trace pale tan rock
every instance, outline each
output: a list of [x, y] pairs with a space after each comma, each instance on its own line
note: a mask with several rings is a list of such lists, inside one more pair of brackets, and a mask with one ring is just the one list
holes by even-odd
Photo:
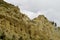
[[5, 2], [1, 0], [0, 3], [0, 40], [60, 40], [60, 36], [58, 34], [60, 33], [54, 29], [56, 29], [55, 26], [56, 25], [52, 25], [55, 23], [51, 24], [53, 23], [47, 19], [44, 15], [41, 15], [36, 18], [32, 20], [29, 19], [26, 15], [21, 13], [18, 7], [15, 6], [11, 4]]

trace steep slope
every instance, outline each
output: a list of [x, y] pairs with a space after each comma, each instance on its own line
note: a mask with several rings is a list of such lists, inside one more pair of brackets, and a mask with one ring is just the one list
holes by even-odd
[[[60, 40], [59, 38], [60, 36], [58, 34], [58, 29], [56, 27], [56, 23], [49, 21], [48, 20], [44, 15], [41, 15], [39, 16], [33, 20], [39, 28], [39, 29], [41, 33], [39, 35], [42, 35], [43, 36], [43, 40]], [[40, 36], [40, 37], [41, 37], [42, 36]]]
[[58, 31], [54, 30], [56, 29], [54, 23], [49, 21], [48, 20], [45, 16], [41, 15], [36, 18], [32, 20], [29, 19], [26, 15], [21, 13], [18, 7], [15, 6], [11, 4], [7, 3], [2, 0], [0, 0], [0, 40], [60, 40], [60, 36], [58, 36]]
[[[1, 33], [1, 37], [0, 38], [6, 40], [12, 39], [10, 40], [12, 40], [13, 37], [17, 37], [15, 38], [17, 39], [13, 38], [15, 39], [13, 40], [18, 40], [19, 36], [23, 35], [21, 36], [23, 36], [24, 33], [26, 28], [27, 27], [25, 27], [27, 23], [28, 25], [29, 19], [29, 18], [23, 14], [21, 14], [19, 8], [14, 6], [14, 5], [9, 4], [3, 1], [0, 1], [0, 31], [3, 32]], [[2, 34], [2, 33], [4, 34], [4, 38]], [[22, 28], [23, 28], [24, 29], [22, 29]], [[22, 31], [23, 30], [23, 33]]]

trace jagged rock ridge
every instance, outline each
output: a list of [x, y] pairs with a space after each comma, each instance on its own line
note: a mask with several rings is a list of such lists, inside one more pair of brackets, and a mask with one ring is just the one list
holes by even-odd
[[51, 24], [53, 23], [51, 21], [47, 21], [49, 20], [43, 15], [41, 15], [36, 18], [32, 20], [29, 19], [26, 15], [21, 13], [18, 7], [15, 6], [11, 4], [7, 3], [2, 0], [0, 0], [0, 39], [3, 40], [60, 40], [60, 36], [58, 35], [58, 31], [56, 27], [54, 26], [56, 25], [52, 25], [55, 23]]

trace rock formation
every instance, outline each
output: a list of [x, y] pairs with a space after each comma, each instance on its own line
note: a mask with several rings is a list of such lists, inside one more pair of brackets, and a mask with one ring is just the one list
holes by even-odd
[[55, 25], [51, 24], [53, 23], [47, 19], [44, 15], [40, 15], [36, 18], [32, 20], [29, 19], [26, 15], [21, 13], [18, 7], [15, 6], [11, 4], [7, 3], [2, 0], [0, 0], [0, 40], [60, 40], [60, 36], [58, 35], [58, 31]]

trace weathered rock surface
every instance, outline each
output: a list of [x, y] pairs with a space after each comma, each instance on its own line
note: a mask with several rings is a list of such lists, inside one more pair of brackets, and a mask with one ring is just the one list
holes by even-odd
[[2, 0], [0, 0], [0, 40], [60, 40], [60, 36], [58, 35], [59, 33], [56, 27], [53, 22], [49, 21], [48, 20], [44, 15], [41, 15], [36, 18], [32, 20], [29, 19], [26, 15], [21, 13], [18, 7], [15, 6], [11, 4], [7, 3]]

